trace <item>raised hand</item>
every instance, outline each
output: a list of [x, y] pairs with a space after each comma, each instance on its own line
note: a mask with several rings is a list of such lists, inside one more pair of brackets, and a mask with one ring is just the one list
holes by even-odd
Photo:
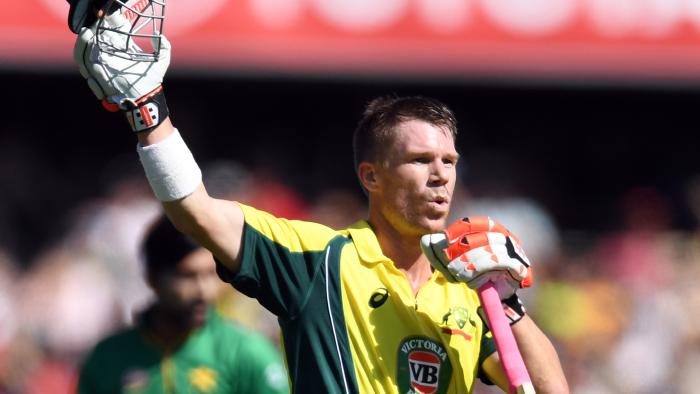
[[[124, 111], [134, 131], [143, 131], [155, 127], [169, 115], [162, 90], [162, 82], [170, 62], [171, 46], [165, 36], [160, 35], [160, 51], [157, 61], [142, 61], [101, 50], [96, 33], [97, 22], [90, 27], [84, 27], [80, 30], [74, 49], [74, 60], [78, 65], [90, 88], [107, 109], [114, 112], [119, 110]], [[104, 17], [103, 26], [110, 28], [101, 30], [99, 39], [112, 48], [124, 48], [136, 53], [141, 50], [127, 34], [131, 29], [131, 23], [118, 11]]]
[[433, 267], [441, 272], [449, 281], [466, 283], [470, 288], [477, 289], [488, 281], [493, 281], [503, 301], [513, 295], [517, 289], [528, 287], [532, 284], [532, 271], [529, 261], [521, 247], [519, 240], [502, 225], [487, 217], [467, 217], [459, 220], [448, 227], [444, 232], [424, 235], [421, 240], [421, 247]]

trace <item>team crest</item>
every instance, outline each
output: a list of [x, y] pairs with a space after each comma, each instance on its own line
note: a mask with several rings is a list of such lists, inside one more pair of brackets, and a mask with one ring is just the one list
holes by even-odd
[[442, 323], [442, 332], [449, 335], [459, 335], [469, 342], [473, 337], [473, 331], [476, 327], [476, 323], [467, 309], [462, 307], [453, 307], [443, 316]]
[[217, 385], [217, 373], [213, 369], [206, 367], [199, 367], [190, 370], [188, 376], [190, 386], [202, 393], [208, 393], [213, 392]]
[[443, 317], [442, 324], [450, 326], [453, 321], [459, 329], [463, 329], [468, 322], [472, 327], [476, 327], [476, 323], [470, 315], [469, 311], [465, 308], [461, 307], [452, 307]]
[[397, 379], [400, 392], [408, 394], [443, 394], [447, 392], [452, 373], [452, 366], [445, 347], [438, 341], [431, 338], [419, 336], [407, 337], [399, 344], [398, 357]]

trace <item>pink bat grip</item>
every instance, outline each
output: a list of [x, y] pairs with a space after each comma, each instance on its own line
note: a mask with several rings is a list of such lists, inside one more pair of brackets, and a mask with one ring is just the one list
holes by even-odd
[[493, 283], [489, 281], [477, 290], [496, 344], [497, 350], [509, 382], [511, 393], [535, 393], [528, 373], [514, 337], [509, 323], [504, 313], [498, 292], [495, 288]]

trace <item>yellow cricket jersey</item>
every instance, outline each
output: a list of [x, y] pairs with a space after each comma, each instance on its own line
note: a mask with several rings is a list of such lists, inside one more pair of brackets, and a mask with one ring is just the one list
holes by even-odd
[[219, 263], [217, 269], [221, 277], [277, 315], [281, 327], [287, 365], [294, 393], [471, 393], [482, 361], [496, 349], [491, 338], [484, 335], [485, 327], [477, 313], [479, 302], [476, 293], [463, 284], [448, 283], [437, 270], [415, 297], [406, 276], [382, 252], [376, 236], [367, 222], [361, 221], [340, 232], [315, 223], [281, 219], [241, 204], [245, 217], [241, 269], [234, 275]]

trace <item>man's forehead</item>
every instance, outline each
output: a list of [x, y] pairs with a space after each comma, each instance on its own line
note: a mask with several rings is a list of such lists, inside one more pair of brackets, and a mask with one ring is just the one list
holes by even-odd
[[446, 125], [436, 125], [422, 120], [412, 119], [400, 123], [396, 126], [393, 133], [392, 146], [398, 149], [413, 149], [441, 147], [446, 148], [454, 148], [454, 139], [452, 133]]

